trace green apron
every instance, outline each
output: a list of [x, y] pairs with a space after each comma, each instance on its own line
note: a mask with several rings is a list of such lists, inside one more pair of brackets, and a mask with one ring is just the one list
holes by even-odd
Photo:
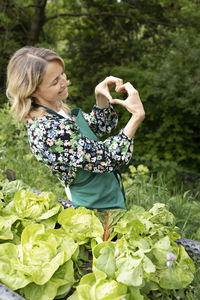
[[[83, 206], [92, 209], [104, 210], [109, 209], [114, 209], [118, 208], [125, 209], [124, 198], [118, 181], [116, 177], [113, 172], [109, 173], [93, 173], [78, 167], [76, 177], [72, 184], [69, 186], [72, 198], [72, 201], [75, 207]], [[82, 111], [79, 109], [72, 110], [72, 114], [76, 116], [76, 123], [79, 127], [82, 135], [87, 137], [91, 140], [97, 141], [98, 140], [96, 136], [90, 128], [87, 122], [84, 118]]]
[[[95, 173], [85, 170], [81, 168], [77, 168], [76, 178], [73, 182], [69, 187], [71, 193], [72, 201], [75, 207], [78, 207], [82, 206], [91, 209], [105, 210], [110, 209], [116, 209], [118, 208], [125, 209], [125, 197], [122, 192], [120, 188], [119, 182], [117, 178], [113, 172], [109, 173]], [[72, 114], [76, 116], [76, 123], [79, 127], [82, 136], [86, 136], [91, 140], [97, 141], [99, 139], [97, 137], [90, 128], [82, 113], [81, 109], [77, 108], [72, 110]], [[35, 107], [42, 107], [46, 108], [46, 111], [50, 113], [58, 116], [62, 118], [65, 118], [54, 111], [48, 108], [38, 104], [34, 104]]]

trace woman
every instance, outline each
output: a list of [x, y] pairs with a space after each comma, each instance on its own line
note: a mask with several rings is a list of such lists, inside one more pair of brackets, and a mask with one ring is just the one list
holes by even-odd
[[[24, 47], [15, 53], [8, 64], [7, 77], [7, 95], [12, 101], [12, 112], [22, 121], [26, 122], [31, 150], [39, 161], [45, 164], [50, 170], [68, 189], [68, 195], [75, 207], [84, 206], [88, 208], [102, 210], [118, 208], [125, 208], [124, 199], [114, 172], [122, 163], [127, 163], [131, 157], [133, 146], [133, 138], [139, 125], [144, 118], [145, 113], [138, 93], [129, 82], [123, 84], [122, 79], [110, 76], [96, 86], [95, 90], [96, 104], [90, 114], [85, 114], [79, 109], [72, 110], [62, 102], [68, 97], [68, 81], [64, 71], [65, 67], [63, 59], [50, 49], [31, 47]], [[117, 125], [117, 116], [111, 104], [118, 104], [123, 106], [131, 113], [131, 117], [125, 127], [116, 135], [108, 138], [104, 141], [98, 141], [97, 137], [109, 132]], [[129, 95], [126, 100], [112, 99], [109, 90], [115, 86], [116, 92], [125, 92]]]

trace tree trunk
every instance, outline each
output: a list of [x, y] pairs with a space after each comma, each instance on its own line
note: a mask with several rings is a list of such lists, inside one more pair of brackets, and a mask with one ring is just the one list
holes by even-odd
[[39, 40], [39, 36], [43, 26], [45, 22], [45, 9], [47, 1], [48, 0], [35, 0], [35, 6], [34, 4], [35, 10], [34, 15], [32, 21], [30, 33], [29, 40], [28, 38], [29, 45], [30, 45], [34, 46]]

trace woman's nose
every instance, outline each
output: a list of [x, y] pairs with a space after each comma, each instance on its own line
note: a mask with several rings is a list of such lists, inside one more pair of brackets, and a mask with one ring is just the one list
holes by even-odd
[[67, 86], [68, 86], [68, 81], [66, 77], [66, 75], [62, 77], [61, 81], [61, 85], [62, 87]]

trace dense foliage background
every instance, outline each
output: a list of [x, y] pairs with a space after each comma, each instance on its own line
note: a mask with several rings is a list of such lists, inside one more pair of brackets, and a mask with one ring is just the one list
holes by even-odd
[[[174, 162], [176, 166], [197, 172], [200, 168], [199, 139], [199, 120], [200, 104], [199, 100], [200, 84], [200, 46], [200, 25], [199, 20], [200, 14], [199, 1], [193, 0], [148, 0], [123, 0], [119, 1], [93, 0], [48, 0], [6, 1], [0, 0], [0, 66], [0, 100], [1, 108], [7, 101], [5, 94], [6, 66], [10, 56], [17, 49], [25, 45], [33, 45], [54, 48], [64, 59], [66, 63], [66, 72], [70, 79], [71, 83], [69, 100], [73, 106], [81, 106], [85, 111], [89, 111], [94, 102], [94, 88], [96, 84], [110, 74], [121, 77], [126, 81], [130, 81], [138, 89], [146, 111], [146, 117], [136, 136], [135, 145], [135, 156], [150, 161], [161, 160]], [[120, 107], [117, 107], [120, 119], [120, 127], [124, 126], [130, 115]]]

